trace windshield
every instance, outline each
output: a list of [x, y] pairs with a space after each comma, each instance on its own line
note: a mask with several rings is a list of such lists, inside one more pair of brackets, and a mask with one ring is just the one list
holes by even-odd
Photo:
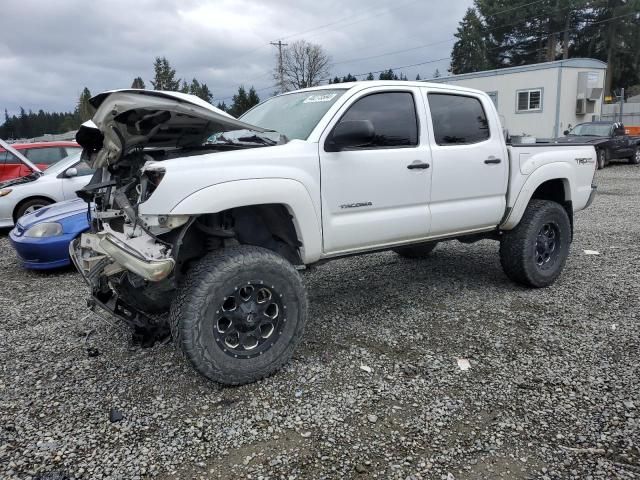
[[329, 109], [347, 89], [328, 89], [287, 94], [274, 97], [260, 104], [239, 118], [244, 122], [284, 134], [289, 140], [294, 139], [306, 140], [319, 121]]
[[606, 137], [610, 135], [611, 125], [609, 124], [586, 123], [577, 125], [569, 132], [569, 135], [582, 136], [601, 136]]
[[59, 170], [60, 168], [64, 169], [66, 164], [71, 164], [79, 160], [81, 155], [81, 148], [80, 151], [75, 150], [76, 153], [73, 153], [63, 158], [49, 166], [46, 170], [44, 170], [43, 174], [48, 175], [56, 175], [60, 173]]

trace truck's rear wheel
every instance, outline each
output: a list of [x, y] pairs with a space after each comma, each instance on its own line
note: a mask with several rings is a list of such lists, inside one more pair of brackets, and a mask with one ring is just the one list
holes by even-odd
[[289, 261], [269, 250], [252, 246], [240, 246], [214, 252], [202, 258], [186, 275], [171, 306], [170, 321], [174, 341], [194, 367], [207, 378], [226, 385], [238, 385], [253, 382], [274, 373], [289, 360], [303, 333], [307, 315], [307, 296], [299, 274]]
[[607, 160], [606, 151], [604, 150], [598, 150], [597, 153], [597, 168], [600, 169], [604, 169], [607, 164]]
[[439, 242], [433, 241], [435, 242], [428, 242], [415, 245], [411, 245], [407, 246], [394, 248], [393, 251], [403, 257], [415, 259], [416, 258], [423, 258], [429, 256], [436, 247]]
[[640, 164], [640, 146], [637, 146], [635, 150], [633, 155], [630, 157], [629, 158], [629, 163], [632, 164]]
[[569, 218], [564, 208], [559, 204], [552, 201], [533, 199], [529, 204], [519, 224], [512, 230], [503, 234], [500, 246], [500, 255], [501, 263], [505, 273], [511, 280], [524, 285], [537, 288], [551, 285], [559, 276], [566, 262], [569, 251], [571, 236], [571, 228]]

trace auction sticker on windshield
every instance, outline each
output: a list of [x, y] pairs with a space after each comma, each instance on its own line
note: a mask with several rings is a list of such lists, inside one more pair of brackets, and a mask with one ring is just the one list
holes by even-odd
[[335, 93], [331, 94], [311, 95], [304, 100], [303, 103], [311, 103], [328, 102], [335, 98], [338, 95]]

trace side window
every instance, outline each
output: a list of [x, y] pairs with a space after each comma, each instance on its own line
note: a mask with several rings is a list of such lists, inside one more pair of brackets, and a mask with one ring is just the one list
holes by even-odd
[[410, 92], [385, 92], [372, 94], [359, 99], [349, 108], [340, 121], [370, 120], [374, 127], [374, 137], [371, 144], [360, 148], [368, 149], [373, 148], [405, 147], [418, 145], [418, 128], [416, 112], [413, 96]]
[[540, 111], [542, 108], [542, 89], [533, 89], [531, 90], [523, 90], [517, 92], [517, 112]]
[[64, 156], [69, 156], [74, 154], [79, 153], [83, 150], [82, 149], [81, 147], [65, 147], [66, 152], [65, 150], [66, 155]]
[[474, 97], [451, 94], [429, 93], [428, 98], [436, 144], [441, 145], [472, 144], [486, 140], [491, 136], [485, 112], [479, 99]]
[[82, 176], [91, 175], [96, 171], [90, 167], [86, 162], [82, 161], [72, 166], [77, 169], [78, 173], [77, 176]]
[[26, 150], [25, 156], [34, 164], [40, 164], [49, 166], [63, 158], [64, 150], [58, 147], [46, 147], [44, 148], [38, 148], [30, 149]]

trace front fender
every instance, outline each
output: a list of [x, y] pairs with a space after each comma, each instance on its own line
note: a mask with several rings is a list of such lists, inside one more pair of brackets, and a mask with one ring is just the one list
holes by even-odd
[[292, 216], [298, 237], [302, 243], [301, 254], [304, 264], [316, 262], [321, 257], [321, 226], [319, 214], [315, 210], [311, 197], [303, 184], [295, 180], [282, 178], [268, 178], [266, 179], [250, 179], [233, 181], [216, 184], [197, 191], [180, 201], [171, 211], [171, 215], [194, 215], [216, 213], [233, 208], [255, 205], [268, 204], [282, 204], [286, 206]]

